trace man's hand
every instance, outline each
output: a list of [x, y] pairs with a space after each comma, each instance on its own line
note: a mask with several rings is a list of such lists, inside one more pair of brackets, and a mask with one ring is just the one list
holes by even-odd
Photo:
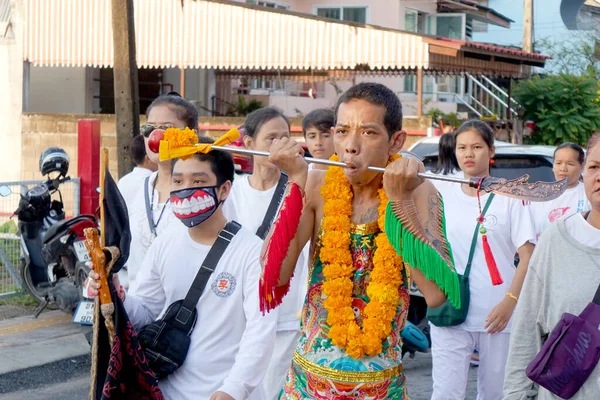
[[404, 157], [388, 165], [385, 170], [383, 177], [383, 183], [385, 191], [390, 201], [411, 199], [413, 191], [423, 183], [425, 179], [418, 177], [417, 173], [424, 172], [424, 164], [412, 158]]
[[223, 392], [220, 391], [216, 391], [210, 398], [210, 400], [235, 400], [234, 398]]
[[506, 328], [516, 306], [516, 301], [509, 297], [505, 297], [502, 301], [493, 308], [487, 318], [484, 328], [490, 334], [502, 332]]
[[288, 175], [290, 181], [297, 183], [303, 190], [305, 185], [308, 174], [308, 165], [304, 157], [304, 149], [295, 140], [283, 137], [285, 138], [274, 140], [270, 148], [270, 153], [269, 160]]
[[[87, 293], [89, 298], [93, 298], [97, 296], [99, 292], [101, 285], [98, 280], [101, 276], [92, 270], [90, 273], [86, 283], [84, 283], [84, 287], [87, 286]], [[118, 274], [114, 273], [113, 276], [113, 285], [118, 291], [121, 286]]]

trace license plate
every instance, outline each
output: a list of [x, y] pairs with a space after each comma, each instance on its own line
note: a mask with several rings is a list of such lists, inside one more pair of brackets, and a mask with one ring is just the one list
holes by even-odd
[[75, 249], [78, 260], [83, 263], [86, 262], [91, 261], [89, 254], [84, 241], [79, 241], [74, 243], [74, 249]]
[[94, 302], [92, 301], [82, 300], [78, 305], [75, 311], [73, 318], [73, 323], [85, 325], [93, 325]]

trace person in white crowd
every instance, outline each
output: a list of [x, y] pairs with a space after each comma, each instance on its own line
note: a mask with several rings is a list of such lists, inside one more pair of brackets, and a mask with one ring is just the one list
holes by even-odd
[[445, 133], [440, 137], [438, 145], [438, 157], [437, 166], [430, 173], [454, 177], [462, 177], [462, 172], [459, 167], [455, 151], [455, 137], [453, 132]]
[[[304, 118], [302, 122], [302, 129], [306, 144], [312, 157], [322, 159], [329, 159], [335, 152], [332, 130], [334, 126], [334, 114], [332, 109], [317, 109], [308, 113]], [[317, 164], [311, 163], [308, 170], [317, 169], [326, 170], [329, 166], [322, 164]]]
[[[265, 394], [260, 385], [272, 353], [278, 313], [263, 316], [259, 307], [258, 283], [261, 275], [260, 255], [262, 242], [253, 232], [242, 227], [231, 240], [214, 268], [196, 306], [198, 318], [191, 335], [191, 343], [184, 362], [176, 371], [158, 382], [166, 400], [265, 400]], [[221, 206], [230, 193], [234, 172], [233, 158], [229, 153], [213, 149], [208, 153], [195, 154], [191, 159], [173, 161], [172, 182], [170, 197], [171, 209], [184, 229], [170, 231], [156, 238], [149, 250], [138, 274], [136, 288], [122, 293], [125, 309], [136, 331], [162, 317], [169, 306], [185, 297], [213, 245], [222, 234], [228, 222]], [[98, 275], [92, 272], [94, 295], [99, 287]], [[119, 288], [119, 282], [117, 277], [113, 283]]]
[[[260, 239], [264, 240], [275, 218], [285, 191], [287, 177], [265, 157], [254, 157], [252, 175], [238, 176], [233, 185], [231, 193], [224, 205], [224, 213], [229, 218], [234, 218], [245, 227], [256, 234]], [[301, 282], [306, 263], [303, 257], [299, 257], [296, 276], [292, 280], [289, 292], [280, 308], [273, 354], [269, 364], [264, 366], [266, 373], [263, 384], [266, 394], [265, 399], [276, 399], [284, 384], [285, 374], [290, 365], [300, 333], [300, 320], [298, 316], [306, 289], [306, 282]], [[250, 113], [244, 123], [244, 143], [247, 148], [262, 151], [269, 151], [274, 140], [290, 136], [290, 127], [288, 119], [276, 108], [266, 107]]]
[[147, 156], [144, 138], [142, 135], [139, 135], [134, 137], [131, 144], [131, 153], [132, 159], [136, 165], [131, 172], [122, 177], [118, 182], [118, 188], [122, 195], [128, 208], [133, 207], [133, 200], [143, 187], [144, 179], [149, 176], [158, 169], [158, 165]]
[[561, 218], [592, 209], [586, 196], [583, 183], [580, 181], [584, 166], [585, 154], [581, 146], [577, 144], [566, 142], [557, 147], [554, 153], [553, 170], [556, 180], [568, 179], [568, 189], [558, 198], [554, 200], [546, 202], [536, 202], [531, 204], [535, 225], [538, 238], [547, 226]]
[[[527, 367], [536, 356], [564, 313], [579, 315], [593, 299], [600, 284], [600, 134], [594, 134], [588, 142], [583, 181], [586, 198], [591, 204], [591, 210], [572, 214], [552, 224], [545, 229], [534, 252], [519, 300], [515, 315], [504, 384], [504, 400], [557, 400], [561, 398], [531, 381], [526, 374]], [[600, 399], [600, 363], [571, 399], [576, 400]], [[557, 375], [556, 387], [569, 381], [569, 372], [566, 368], [566, 380]], [[582, 357], [587, 351], [575, 348], [574, 353]], [[565, 358], [565, 365], [569, 368], [569, 363], [574, 361]], [[588, 354], [595, 349], [590, 343]]]
[[[449, 183], [435, 184], [443, 199], [447, 233], [458, 274], [469, 277], [467, 284], [470, 291], [470, 300], [465, 320], [445, 323], [435, 322], [428, 310], [428, 317], [431, 323], [433, 392], [432, 400], [465, 400], [470, 360], [476, 347], [479, 353], [478, 384], [478, 399], [491, 400], [502, 400], [502, 390], [511, 329], [511, 317], [517, 301], [535, 243], [535, 231], [530, 209], [521, 202], [504, 196], [480, 193], [468, 186]], [[466, 121], [455, 133], [456, 157], [465, 178], [490, 176], [490, 162], [494, 155], [494, 135], [490, 127], [481, 120]], [[520, 257], [518, 269], [514, 265], [514, 256], [517, 251]], [[489, 262], [489, 256], [495, 261]]]
[[131, 244], [129, 258], [126, 265], [127, 270], [120, 274], [126, 288], [134, 286], [137, 274], [141, 267], [147, 251], [154, 240], [160, 235], [171, 227], [180, 228], [181, 224], [177, 220], [171, 210], [168, 202], [171, 182], [171, 161], [160, 162], [156, 143], [149, 145], [151, 136], [155, 129], [166, 129], [172, 127], [183, 129], [187, 127], [196, 130], [198, 123], [198, 112], [194, 105], [174, 92], [159, 97], [152, 102], [147, 110], [147, 123], [140, 128], [145, 141], [146, 151], [151, 161], [157, 163], [159, 169], [144, 180], [143, 189], [138, 191], [137, 195], [128, 209], [131, 234]]

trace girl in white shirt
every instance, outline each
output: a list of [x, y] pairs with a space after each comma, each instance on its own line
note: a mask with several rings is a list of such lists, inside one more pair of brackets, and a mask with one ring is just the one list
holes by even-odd
[[567, 190], [558, 198], [554, 200], [546, 202], [539, 202], [531, 204], [537, 236], [539, 237], [543, 231], [548, 225], [557, 220], [574, 214], [583, 212], [591, 209], [590, 203], [586, 197], [583, 184], [580, 180], [584, 166], [585, 154], [583, 149], [578, 144], [566, 142], [557, 147], [554, 153], [553, 170], [556, 180], [568, 179], [569, 185]]
[[[499, 285], [492, 285], [491, 272], [492, 268], [487, 266], [481, 232], [477, 235], [469, 280], [470, 302], [466, 321], [458, 326], [446, 327], [431, 326], [433, 369], [433, 400], [465, 400], [468, 372], [472, 353], [475, 348], [479, 350], [480, 362], [478, 370], [478, 399], [502, 400], [502, 388], [509, 343], [510, 321], [526, 273], [529, 260], [534, 248], [535, 232], [529, 208], [520, 201], [498, 195], [494, 197], [486, 214], [483, 226], [502, 281]], [[480, 203], [475, 189], [455, 184], [441, 184], [435, 186], [443, 196], [448, 240], [451, 244], [457, 272], [464, 274], [480, 211], [489, 199], [489, 194], [481, 195]], [[473, 120], [463, 124], [455, 133], [457, 161], [466, 178], [490, 176], [490, 161], [494, 155], [494, 135], [489, 126], [480, 121]], [[514, 256], [517, 250], [520, 256], [519, 268], [514, 268]]]
[[[282, 175], [279, 169], [265, 157], [255, 157], [253, 161], [253, 174], [236, 177], [230, 194], [224, 205], [223, 211], [228, 220], [234, 219], [247, 229], [258, 234], [272, 199], [276, 192], [276, 188]], [[302, 282], [303, 271], [306, 263], [304, 257], [300, 256], [297, 264], [296, 273], [290, 284], [290, 291], [286, 296], [282, 304], [278, 307], [279, 315], [273, 354], [262, 385], [268, 395], [264, 398], [269, 400], [277, 398], [284, 384], [285, 375], [290, 365], [297, 342], [300, 335], [300, 320], [298, 316], [306, 289], [306, 282]], [[286, 137], [290, 137], [290, 127], [289, 122], [285, 116], [275, 108], [267, 107], [253, 112], [248, 115], [244, 124], [244, 143], [247, 148], [262, 151], [268, 151], [274, 141]], [[274, 221], [269, 221], [269, 226]]]
[[[149, 140], [155, 129], [166, 129], [171, 127], [196, 129], [198, 124], [198, 112], [194, 105], [176, 93], [173, 92], [156, 98], [147, 109], [147, 123], [141, 127], [141, 133], [144, 137], [146, 148], [146, 152], [150, 160], [158, 164], [158, 170], [151, 175], [137, 194], [128, 210], [132, 237], [129, 258], [127, 264], [127, 274], [128, 281], [123, 281], [125, 287], [134, 288], [137, 274], [141, 267], [145, 256], [150, 246], [156, 237], [170, 228], [181, 229], [182, 224], [178, 222], [171, 210], [168, 203], [171, 181], [171, 161], [159, 161], [158, 149], [149, 145]], [[120, 273], [120, 278], [123, 279], [124, 274]]]

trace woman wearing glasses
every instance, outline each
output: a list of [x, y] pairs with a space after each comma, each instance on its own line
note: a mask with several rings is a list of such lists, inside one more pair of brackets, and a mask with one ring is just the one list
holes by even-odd
[[155, 98], [147, 110], [147, 123], [141, 127], [141, 133], [144, 137], [146, 152], [150, 160], [158, 164], [158, 170], [147, 178], [144, 185], [145, 190], [138, 193], [132, 203], [136, 205], [128, 209], [132, 239], [129, 258], [127, 263], [128, 285], [129, 289], [134, 288], [136, 277], [148, 249], [155, 238], [170, 227], [180, 228], [182, 225], [176, 218], [169, 207], [168, 200], [171, 188], [171, 161], [159, 162], [159, 155], [149, 147], [149, 137], [155, 129], [165, 129], [173, 127], [181, 129], [188, 127], [195, 130], [198, 124], [198, 112], [195, 106], [175, 92]]

